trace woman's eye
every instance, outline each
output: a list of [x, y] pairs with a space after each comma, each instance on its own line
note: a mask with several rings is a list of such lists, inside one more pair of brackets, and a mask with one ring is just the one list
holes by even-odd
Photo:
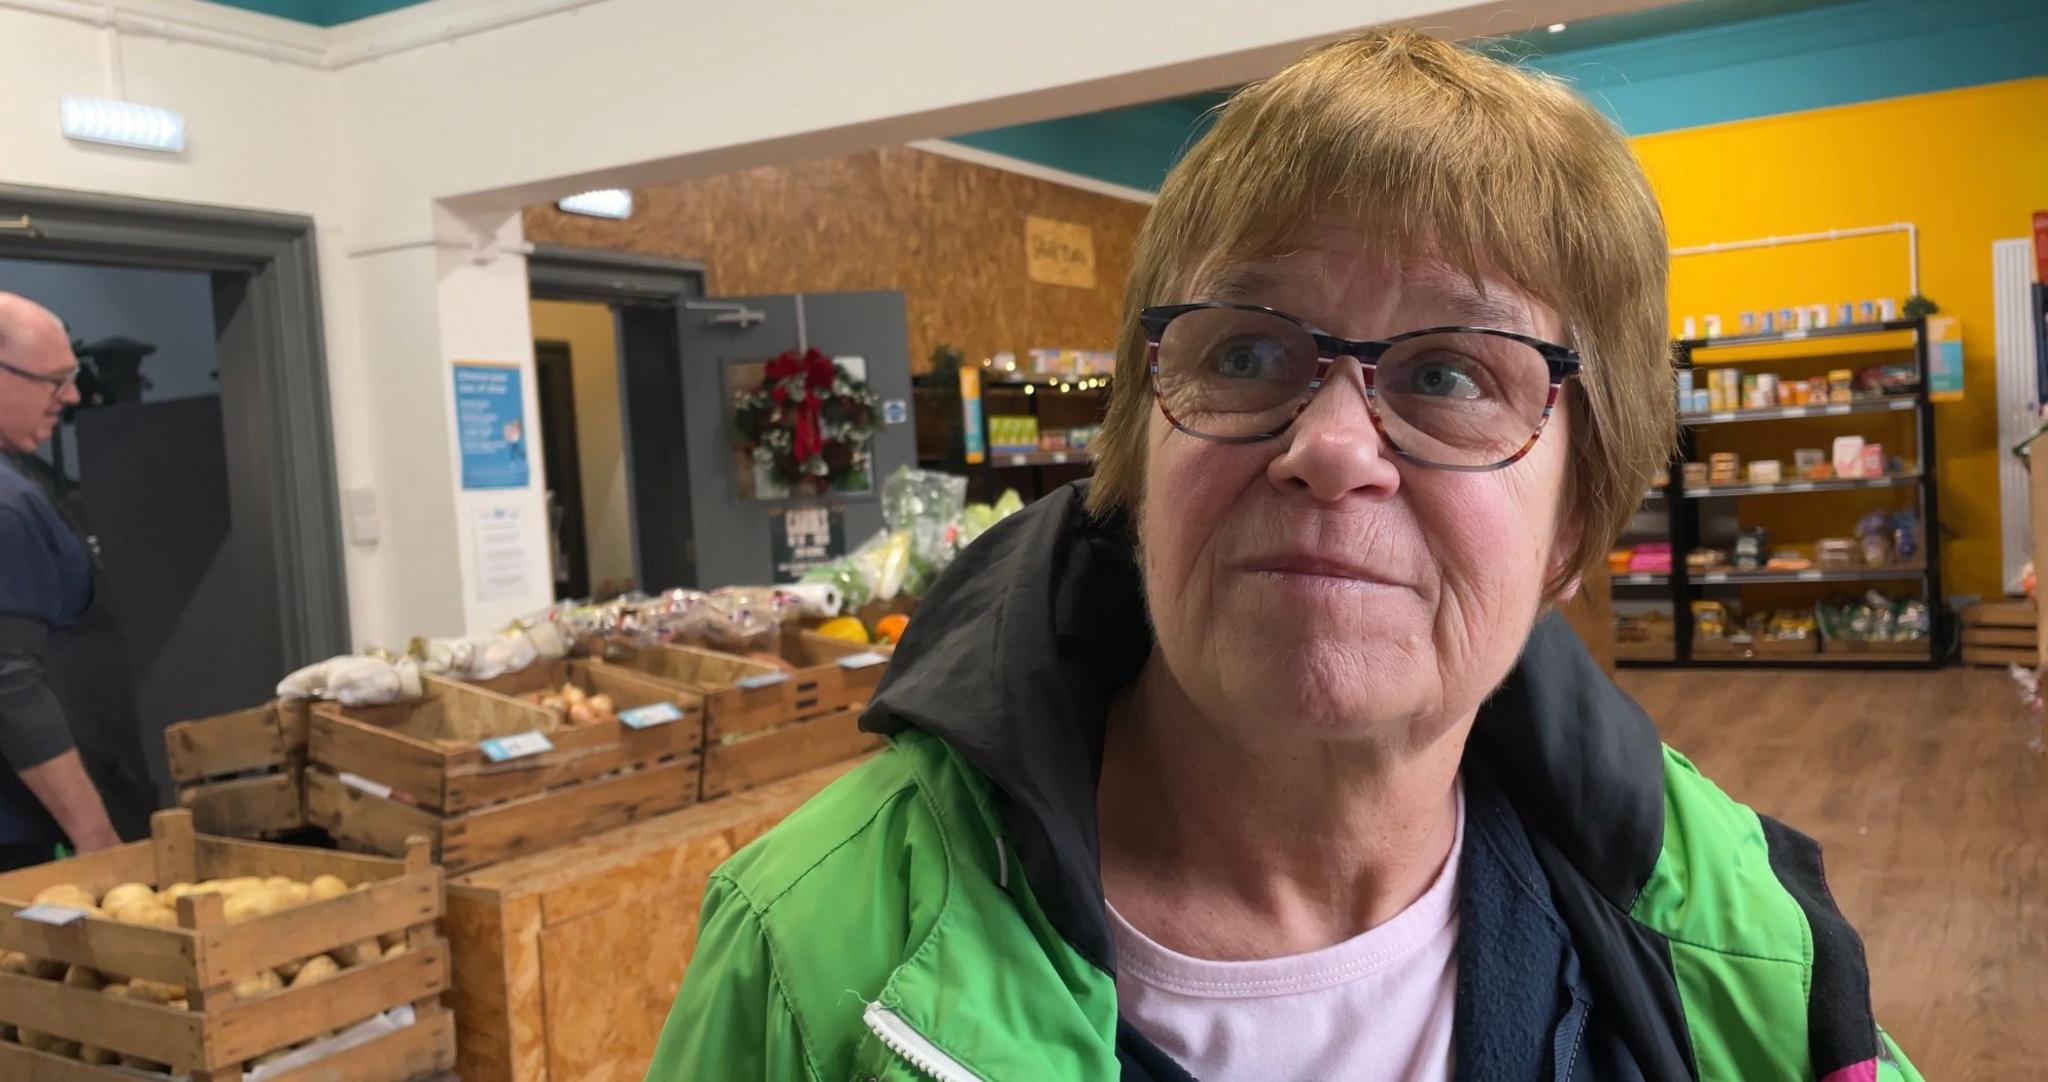
[[1284, 346], [1269, 338], [1250, 338], [1226, 342], [1216, 348], [1212, 355], [1212, 367], [1216, 375], [1229, 379], [1259, 379], [1270, 375], [1284, 360]]
[[1476, 399], [1484, 396], [1480, 367], [1469, 359], [1440, 357], [1420, 360], [1411, 367], [1404, 392], [1426, 396], [1455, 399]]

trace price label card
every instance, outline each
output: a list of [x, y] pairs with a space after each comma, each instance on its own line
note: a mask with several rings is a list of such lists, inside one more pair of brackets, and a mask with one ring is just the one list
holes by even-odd
[[1064, 452], [1054, 452], [1051, 461], [1055, 464], [1066, 464], [1069, 460], [1068, 455]]
[[838, 660], [837, 664], [841, 667], [848, 670], [858, 670], [886, 663], [888, 659], [885, 655], [877, 652], [870, 651], [847, 656]]
[[1798, 573], [1798, 578], [1803, 581], [1819, 581], [1825, 576], [1821, 570], [1803, 570]]
[[683, 711], [673, 702], [660, 702], [624, 711], [619, 716], [619, 720], [628, 727], [636, 730], [649, 728], [681, 720], [684, 716]]
[[1712, 419], [1716, 421], [1731, 421], [1735, 419], [1735, 414], [1731, 411], [1718, 411], [1711, 414]]
[[741, 689], [752, 690], [775, 686], [786, 681], [790, 678], [788, 673], [778, 671], [770, 673], [764, 673], [741, 678], [735, 682], [735, 686]]
[[483, 741], [481, 747], [487, 758], [494, 762], [503, 762], [544, 753], [553, 750], [553, 743], [544, 735], [536, 730]]
[[1787, 340], [1794, 340], [1803, 339], [1809, 336], [1809, 329], [1800, 328], [1791, 330], [1784, 332], [1783, 337]]
[[1807, 407], [1791, 407], [1784, 410], [1781, 415], [1786, 418], [1793, 418], [1804, 417], [1808, 415], [1809, 411]]
[[1793, 482], [1783, 486], [1784, 491], [1791, 492], [1808, 492], [1815, 490], [1815, 485], [1811, 482]]
[[1728, 581], [1729, 577], [1727, 573], [1709, 573], [1702, 576], [1702, 581], [1708, 583], [1724, 583]]
[[381, 798], [393, 799], [394, 791], [392, 787], [369, 779], [353, 773], [344, 771], [337, 774], [338, 779], [345, 785]]
[[1851, 408], [1849, 404], [1833, 404], [1828, 407], [1826, 411], [1827, 415], [1845, 415], [1851, 413]]
[[16, 911], [16, 916], [23, 919], [54, 926], [66, 926], [85, 918], [88, 914], [82, 909], [53, 904], [37, 904]]

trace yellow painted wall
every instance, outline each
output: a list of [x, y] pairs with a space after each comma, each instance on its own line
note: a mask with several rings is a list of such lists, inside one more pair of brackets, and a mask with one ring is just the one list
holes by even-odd
[[[2048, 112], [2048, 78], [2035, 78], [1640, 137], [1633, 144], [1662, 201], [1673, 247], [1907, 221], [1920, 227], [1921, 291], [1961, 321], [1965, 356], [1966, 398], [1936, 407], [1940, 518], [1952, 532], [1943, 559], [1946, 593], [2002, 594], [1997, 462], [1999, 457], [1991, 259], [1992, 241], [2028, 236], [2032, 211], [2048, 208], [2048, 141], [2039, 125]], [[1888, 295], [1902, 301], [1908, 293], [1906, 239], [1892, 236], [1684, 258], [1673, 262], [1671, 308], [1674, 325], [1685, 315], [1718, 312], [1732, 334], [1738, 312]], [[1805, 503], [1807, 522], [1785, 522], [1801, 513], [1789, 506], [1763, 508], [1763, 500], [1808, 500], [1797, 496], [1746, 500], [1743, 515], [1771, 515], [1788, 541], [1843, 533], [1834, 504]], [[1816, 438], [1852, 429], [1760, 424], [1736, 439], [1780, 443], [1787, 463], [1795, 446], [1824, 446]], [[1865, 500], [1842, 505], [1843, 514], [1862, 509]]]
[[531, 301], [534, 339], [569, 343], [577, 418], [577, 439], [583, 495], [589, 583], [598, 596], [608, 596], [605, 583], [633, 583], [632, 543], [614, 317], [609, 307], [596, 302]]

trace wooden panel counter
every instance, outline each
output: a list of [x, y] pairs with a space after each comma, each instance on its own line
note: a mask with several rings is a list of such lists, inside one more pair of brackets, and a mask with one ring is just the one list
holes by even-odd
[[699, 906], [709, 875], [720, 863], [861, 760], [849, 760], [448, 880], [446, 930], [452, 953], [453, 988], [447, 997], [458, 1021], [458, 1074], [466, 1082], [640, 1082], [694, 947]]

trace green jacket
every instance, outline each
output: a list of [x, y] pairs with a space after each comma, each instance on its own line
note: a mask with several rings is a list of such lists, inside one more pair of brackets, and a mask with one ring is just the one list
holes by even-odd
[[[1107, 702], [1151, 649], [1124, 525], [1089, 519], [1072, 489], [1041, 501], [970, 548], [925, 602], [863, 724], [892, 735], [891, 748], [831, 786], [717, 870], [703, 903], [698, 946], [648, 1079], [1185, 1079], [1187, 1075], [1119, 1018], [1094, 831], [1093, 787]], [[1862, 945], [1828, 898], [1813, 842], [1733, 801], [1657, 739], [1649, 720], [1597, 668], [1560, 619], [1541, 622], [1515, 672], [1482, 711], [1467, 749], [1467, 776], [1499, 787], [1531, 877], [1548, 883], [1502, 911], [1543, 908], [1568, 932], [1567, 969], [1574, 977], [1572, 1053], [1528, 1077], [1918, 1082], [1918, 1075], [1872, 1022]], [[1493, 1000], [1468, 1013], [1462, 988], [1457, 1030], [1501, 1024]], [[1459, 1077], [1520, 1077], [1479, 1066], [1460, 1034]], [[1529, 961], [1463, 954], [1459, 963], [1512, 973]], [[1482, 915], [1461, 895], [1471, 939]]]

